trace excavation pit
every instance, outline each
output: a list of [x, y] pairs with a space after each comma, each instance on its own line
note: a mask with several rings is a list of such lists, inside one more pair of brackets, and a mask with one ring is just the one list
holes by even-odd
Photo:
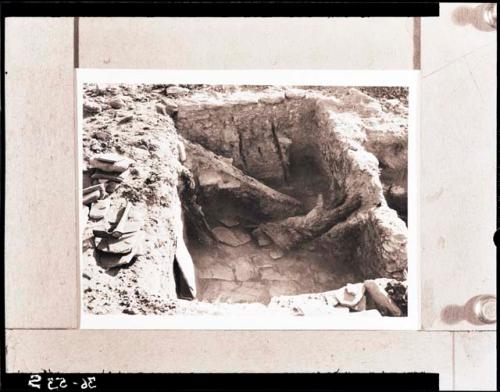
[[181, 102], [174, 118], [177, 131], [183, 137], [192, 184], [192, 195], [182, 200], [186, 227], [186, 242], [196, 270], [197, 301], [211, 302], [268, 304], [274, 297], [327, 292], [365, 279], [380, 278], [404, 279], [407, 266], [406, 247], [407, 131], [406, 116], [383, 109], [377, 101], [356, 89], [339, 88], [334, 96], [308, 94], [298, 89], [261, 93], [231, 94], [208, 100], [201, 100], [195, 96]]

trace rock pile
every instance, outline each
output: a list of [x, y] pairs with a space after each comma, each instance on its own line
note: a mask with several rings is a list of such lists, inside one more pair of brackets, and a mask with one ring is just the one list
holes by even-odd
[[83, 189], [84, 221], [88, 218], [101, 222], [99, 227], [93, 229], [94, 244], [98, 254], [96, 258], [101, 267], [107, 270], [113, 268], [129, 264], [136, 255], [144, 254], [144, 233], [141, 229], [143, 224], [143, 219], [133, 208], [132, 204], [127, 200], [124, 205], [111, 205], [108, 195], [114, 192], [126, 178], [133, 160], [113, 153], [99, 154], [90, 159], [91, 168], [85, 174], [91, 178], [93, 185]]

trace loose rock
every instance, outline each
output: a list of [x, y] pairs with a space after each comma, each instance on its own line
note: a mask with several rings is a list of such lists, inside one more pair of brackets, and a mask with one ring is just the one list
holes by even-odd
[[251, 240], [251, 237], [247, 234], [243, 232], [238, 232], [227, 228], [222, 226], [218, 226], [220, 227], [215, 227], [212, 231], [218, 241], [231, 246], [235, 247], [243, 245], [247, 243]]
[[84, 114], [89, 115], [93, 115], [101, 112], [102, 108], [101, 107], [98, 103], [94, 102], [86, 101], [83, 104], [83, 110]]
[[104, 199], [98, 201], [91, 206], [89, 217], [93, 219], [99, 220], [105, 217], [107, 212], [110, 205], [110, 200], [108, 199]]
[[125, 105], [125, 104], [122, 99], [121, 99], [117, 97], [112, 99], [109, 102], [109, 106], [114, 109], [120, 109], [124, 107]]
[[189, 93], [190, 90], [188, 88], [184, 88], [179, 86], [170, 86], [166, 89], [166, 93], [169, 95], [184, 95], [188, 93]]

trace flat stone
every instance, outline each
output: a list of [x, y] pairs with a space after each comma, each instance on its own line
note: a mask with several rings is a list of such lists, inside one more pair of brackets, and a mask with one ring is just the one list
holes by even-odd
[[107, 270], [113, 268], [126, 265], [130, 263], [136, 255], [132, 250], [131, 252], [125, 254], [121, 254], [101, 253], [97, 255], [98, 264], [103, 268]]
[[184, 95], [190, 92], [191, 91], [187, 88], [182, 87], [178, 86], [170, 86], [166, 89], [166, 93], [170, 95]]
[[247, 243], [251, 240], [251, 237], [247, 234], [243, 232], [234, 231], [222, 226], [217, 226], [212, 231], [218, 241], [225, 244], [235, 247], [240, 246]]
[[108, 253], [121, 254], [125, 254], [131, 252], [136, 242], [137, 238], [136, 234], [128, 234], [130, 235], [125, 235], [119, 238], [103, 238], [97, 246], [97, 249], [102, 252]]
[[90, 160], [91, 167], [99, 169], [106, 172], [115, 172], [120, 173], [126, 171], [133, 162], [131, 159], [125, 158], [119, 161], [113, 163], [109, 162], [105, 162], [95, 157]]
[[270, 267], [263, 267], [259, 268], [260, 274], [262, 280], [279, 281], [288, 280], [287, 278], [273, 267], [272, 266]]
[[92, 203], [98, 200], [101, 196], [101, 192], [102, 191], [98, 190], [93, 191], [93, 192], [83, 195], [82, 203], [85, 205], [91, 204]]
[[100, 219], [104, 218], [107, 212], [110, 205], [110, 199], [103, 199], [101, 200], [96, 201], [98, 202], [92, 204], [90, 211], [89, 217], [92, 219], [100, 220]]
[[230, 228], [233, 227], [237, 226], [241, 223], [240, 222], [237, 218], [233, 217], [222, 217], [217, 219], [219, 220], [218, 221], [222, 223], [225, 226]]
[[96, 185], [90, 186], [83, 189], [83, 195], [85, 195], [93, 192], [98, 190], [99, 191], [100, 191], [103, 196], [104, 192], [104, 187], [102, 184], [98, 184]]
[[114, 153], [105, 153], [94, 156], [93, 159], [104, 162], [109, 163], [114, 163], [119, 162], [127, 158], [121, 155]]
[[131, 122], [134, 118], [134, 116], [133, 115], [129, 115], [124, 117], [118, 121], [118, 125], [120, 125]]
[[128, 175], [128, 173], [124, 172], [106, 172], [98, 171], [92, 175], [90, 178], [100, 180], [98, 181], [103, 183], [101, 184], [105, 184], [109, 181], [108, 180], [113, 182], [120, 183], [124, 181], [124, 180]]
[[221, 263], [216, 262], [203, 268], [198, 269], [198, 277], [202, 279], [215, 279], [231, 281], [235, 281], [235, 275], [231, 267]]

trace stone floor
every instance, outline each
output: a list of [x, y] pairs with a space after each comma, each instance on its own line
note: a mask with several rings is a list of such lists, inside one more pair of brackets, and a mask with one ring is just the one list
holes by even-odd
[[190, 251], [195, 264], [198, 283], [198, 300], [210, 302], [243, 303], [258, 302], [266, 304], [275, 296], [322, 292], [339, 288], [349, 283], [357, 282], [361, 279], [346, 265], [327, 258], [319, 254], [313, 249], [299, 249], [282, 256], [274, 253], [276, 251], [270, 246], [260, 247], [253, 237], [250, 242], [235, 247], [221, 243], [211, 247], [203, 247], [190, 246]]

